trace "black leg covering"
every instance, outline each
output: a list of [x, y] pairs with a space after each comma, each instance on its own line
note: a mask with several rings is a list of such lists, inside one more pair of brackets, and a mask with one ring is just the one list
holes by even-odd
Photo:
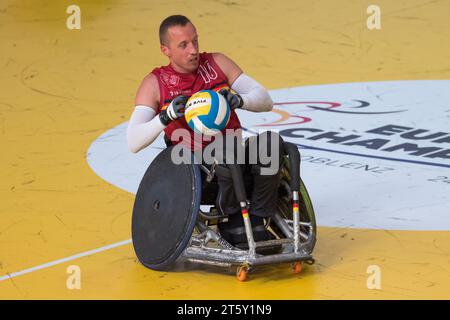
[[[246, 191], [249, 196], [251, 204], [249, 210], [249, 214], [261, 217], [272, 217], [277, 211], [277, 204], [278, 190], [281, 179], [280, 167], [284, 152], [283, 147], [284, 142], [280, 136], [276, 133], [268, 131], [247, 140], [245, 150], [245, 157], [247, 164], [242, 166], [242, 171], [244, 175], [244, 182], [246, 187]], [[227, 215], [231, 215], [240, 213], [240, 205], [236, 198], [231, 178], [218, 176], [218, 182], [219, 190], [216, 201], [216, 206], [220, 212]]]
[[[273, 217], [277, 211], [277, 206], [278, 190], [281, 179], [280, 167], [284, 152], [283, 148], [284, 142], [280, 136], [274, 132], [267, 131], [249, 140], [246, 149], [250, 163], [255, 163], [256, 159], [256, 166], [251, 164], [251, 171], [253, 175], [253, 186], [250, 199], [251, 203], [249, 213], [261, 217]], [[253, 159], [256, 152], [257, 158]], [[254, 151], [256, 148], [257, 152]]]

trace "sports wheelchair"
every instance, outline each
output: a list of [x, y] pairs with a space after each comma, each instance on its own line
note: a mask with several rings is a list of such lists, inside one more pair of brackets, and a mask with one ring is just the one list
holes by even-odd
[[[236, 275], [238, 280], [245, 281], [250, 270], [255, 266], [279, 263], [291, 263], [295, 273], [301, 273], [303, 263], [314, 264], [312, 254], [316, 241], [316, 222], [313, 207], [306, 188], [300, 176], [300, 156], [297, 146], [284, 141], [284, 154], [281, 165], [281, 182], [278, 189], [277, 214], [266, 220], [266, 227], [274, 236], [273, 240], [255, 242], [247, 209], [249, 205], [240, 166], [236, 164], [219, 165], [215, 164], [208, 166], [199, 163], [193, 164], [175, 164], [170, 158], [174, 145], [164, 149], [150, 164], [141, 181], [135, 199], [132, 218], [132, 240], [135, 252], [140, 262], [148, 268], [161, 271], [169, 269], [177, 259], [185, 259], [191, 262], [227, 267], [237, 266]], [[228, 219], [226, 215], [220, 214], [214, 205], [218, 187], [216, 175], [224, 175], [232, 178], [235, 193], [240, 205], [248, 243], [248, 250], [243, 250], [233, 246], [224, 239], [217, 230], [216, 225]], [[281, 249], [276, 253], [268, 254], [259, 254], [257, 249], [273, 247]], [[185, 148], [182, 152], [188, 152], [193, 160], [194, 154]], [[201, 209], [202, 205], [210, 207], [208, 212]]]

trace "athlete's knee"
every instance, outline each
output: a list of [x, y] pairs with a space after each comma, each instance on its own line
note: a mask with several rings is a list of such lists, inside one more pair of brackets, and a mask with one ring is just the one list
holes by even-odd
[[267, 131], [249, 139], [248, 144], [248, 148], [249, 164], [256, 164], [260, 168], [259, 170], [261, 175], [276, 175], [280, 168], [282, 159], [284, 152], [284, 141], [278, 133], [271, 131]]

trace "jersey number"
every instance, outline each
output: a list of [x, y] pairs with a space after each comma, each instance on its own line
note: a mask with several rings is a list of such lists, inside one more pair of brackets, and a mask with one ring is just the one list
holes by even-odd
[[210, 83], [212, 79], [213, 80], [217, 79], [218, 75], [214, 68], [210, 65], [209, 61], [205, 61], [207, 62], [203, 65], [200, 65], [198, 69], [198, 72], [202, 77], [205, 83]]

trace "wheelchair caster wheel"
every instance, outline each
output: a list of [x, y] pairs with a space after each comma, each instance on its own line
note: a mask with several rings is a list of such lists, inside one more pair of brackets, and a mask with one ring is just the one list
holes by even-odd
[[237, 279], [242, 282], [246, 280], [249, 269], [250, 268], [246, 265], [242, 265], [238, 267], [236, 273]]
[[293, 270], [295, 274], [297, 274], [301, 273], [302, 269], [302, 262], [295, 262], [293, 265]]

